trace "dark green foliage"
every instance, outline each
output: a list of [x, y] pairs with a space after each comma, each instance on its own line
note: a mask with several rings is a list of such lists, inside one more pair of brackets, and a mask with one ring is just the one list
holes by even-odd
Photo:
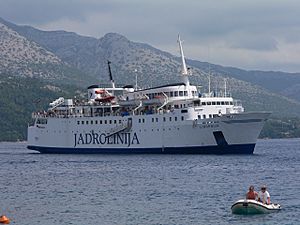
[[300, 137], [300, 118], [270, 118], [266, 123], [260, 135], [260, 138], [289, 138]]
[[66, 97], [73, 97], [77, 89], [78, 88], [67, 85], [55, 85], [55, 86], [40, 80], [31, 78], [24, 78], [8, 77], [0, 76], [0, 141], [7, 141], [26, 140], [27, 126], [31, 121], [31, 113], [35, 111], [39, 111], [47, 109], [49, 103], [57, 98], [61, 96]]

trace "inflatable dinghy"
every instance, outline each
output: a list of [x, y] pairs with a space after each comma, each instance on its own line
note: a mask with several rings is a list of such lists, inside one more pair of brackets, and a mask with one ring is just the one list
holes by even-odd
[[278, 204], [268, 204], [270, 205], [264, 204], [255, 200], [249, 200], [241, 199], [234, 203], [231, 208], [233, 214], [245, 214], [243, 215], [252, 214], [262, 214], [279, 211], [281, 208], [282, 207]]

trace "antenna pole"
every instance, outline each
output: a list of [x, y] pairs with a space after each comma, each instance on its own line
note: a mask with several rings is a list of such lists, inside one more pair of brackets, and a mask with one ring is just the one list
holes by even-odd
[[135, 90], [139, 89], [138, 88], [138, 82], [137, 73], [137, 69], [135, 69], [134, 73], [135, 71]]
[[226, 78], [224, 78], [224, 90], [225, 94], [224, 92], [225, 96], [223, 97], [227, 97], [227, 87]]
[[209, 68], [208, 81], [209, 82], [208, 85], [208, 91], [210, 97], [211, 94], [211, 83], [210, 70], [210, 65], [209, 63]]

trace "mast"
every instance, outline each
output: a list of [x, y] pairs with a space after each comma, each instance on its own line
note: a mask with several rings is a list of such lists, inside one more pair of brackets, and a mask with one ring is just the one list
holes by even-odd
[[112, 85], [112, 88], [115, 88], [115, 84], [112, 76], [111, 67], [110, 66], [111, 62], [109, 60], [107, 61], [108, 65], [109, 75], [110, 81]]
[[181, 75], [182, 73], [183, 82], [188, 86], [189, 86], [188, 71], [186, 64], [184, 55], [183, 51], [182, 42], [180, 38], [180, 35], [178, 35], [178, 40], [181, 57], [182, 63]]

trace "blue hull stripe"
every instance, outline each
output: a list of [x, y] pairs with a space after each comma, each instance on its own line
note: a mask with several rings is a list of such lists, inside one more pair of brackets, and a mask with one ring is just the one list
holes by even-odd
[[239, 145], [213, 146], [204, 146], [182, 147], [176, 147], [154, 148], [71, 148], [51, 147], [31, 146], [27, 146], [28, 149], [39, 151], [40, 153], [67, 154], [253, 154], [254, 149], [256, 144], [241, 144]]

